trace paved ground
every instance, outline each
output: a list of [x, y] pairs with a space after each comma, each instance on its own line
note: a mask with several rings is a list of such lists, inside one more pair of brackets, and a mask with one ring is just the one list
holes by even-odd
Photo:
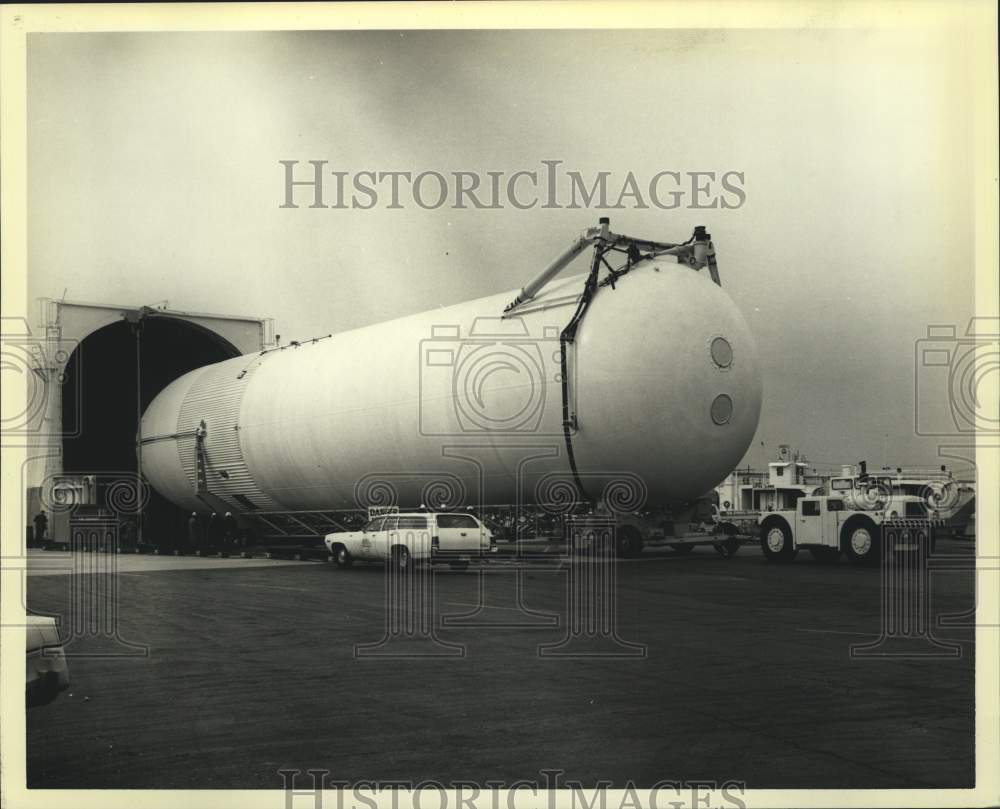
[[[297, 562], [262, 558], [218, 557], [208, 557], [122, 554], [113, 558], [118, 573], [126, 574], [173, 570], [189, 571], [202, 569], [206, 570], [243, 569], [301, 564]], [[44, 575], [68, 575], [80, 569], [79, 564], [70, 553], [42, 551], [28, 551], [27, 569], [29, 577]], [[85, 555], [81, 558], [92, 567], [99, 567], [104, 557]]]
[[[334, 569], [324, 564], [202, 559], [128, 560], [115, 581], [120, 639], [149, 646], [148, 656], [70, 657], [72, 688], [53, 704], [28, 712], [27, 780], [32, 787], [194, 788], [279, 788], [281, 768], [324, 768], [337, 779], [537, 780], [540, 768], [562, 768], [569, 779], [650, 785], [659, 779], [737, 779], [752, 787], [957, 787], [973, 785], [973, 634], [967, 629], [936, 630], [961, 648], [960, 658], [851, 659], [849, 645], [876, 640], [880, 629], [880, 570], [820, 566], [804, 554], [790, 567], [769, 566], [752, 546], [732, 560], [720, 559], [710, 549], [625, 562], [618, 567], [617, 624], [622, 644], [587, 642], [586, 632], [570, 650], [631, 652], [629, 643], [644, 644], [645, 657], [541, 657], [538, 646], [558, 643], [567, 633], [567, 583], [603, 567], [539, 565], [523, 575], [525, 612], [517, 608], [513, 568], [497, 563], [488, 575], [443, 571], [434, 578], [438, 643], [393, 640], [380, 651], [438, 652], [428, 657], [357, 657], [356, 644], [376, 644], [386, 632], [386, 580], [380, 568]], [[108, 582], [97, 577], [29, 576], [29, 606], [35, 612], [64, 615], [64, 633], [81, 617], [68, 606]], [[933, 575], [933, 614], [962, 612], [973, 604], [973, 576], [966, 572]], [[70, 642], [70, 651], [134, 651], [99, 634]], [[440, 626], [442, 616], [469, 614], [480, 601], [481, 583], [489, 606], [476, 614], [480, 626]], [[465, 657], [442, 657], [464, 643]]]

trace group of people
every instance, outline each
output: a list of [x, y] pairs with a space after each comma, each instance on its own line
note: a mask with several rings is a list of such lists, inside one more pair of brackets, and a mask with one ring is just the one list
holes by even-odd
[[246, 543], [246, 534], [240, 530], [238, 522], [232, 513], [227, 511], [222, 517], [215, 511], [205, 520], [196, 512], [192, 512], [188, 520], [188, 541], [190, 546], [196, 549], [205, 547], [224, 548], [243, 548]]
[[[187, 538], [189, 547], [193, 549], [208, 548], [216, 548], [243, 549], [247, 543], [247, 533], [241, 529], [237, 520], [232, 513], [227, 511], [221, 517], [216, 511], [206, 518], [193, 511], [187, 521]], [[29, 543], [36, 546], [43, 546], [49, 539], [49, 520], [45, 510], [41, 510], [33, 517], [33, 530], [29, 537]], [[134, 518], [125, 518], [119, 521], [119, 547], [131, 550], [136, 546], [136, 524]]]

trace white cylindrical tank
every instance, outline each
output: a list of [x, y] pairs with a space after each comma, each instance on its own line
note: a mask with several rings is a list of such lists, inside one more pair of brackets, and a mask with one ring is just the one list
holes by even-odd
[[611, 285], [599, 287], [568, 350], [567, 412], [576, 418], [566, 441], [559, 336], [576, 312], [586, 276], [556, 280], [506, 317], [500, 317], [514, 291], [207, 366], [175, 380], [151, 403], [142, 419], [144, 473], [159, 492], [185, 510], [204, 510], [207, 504], [197, 496], [196, 429], [204, 421], [205, 486], [238, 510], [322, 510], [396, 504], [402, 507], [551, 502], [572, 497], [579, 484], [591, 499], [607, 498], [626, 508], [677, 503], [706, 493], [737, 465], [755, 434], [762, 399], [755, 344], [744, 320], [728, 294], [703, 273], [666, 259], [643, 261]]

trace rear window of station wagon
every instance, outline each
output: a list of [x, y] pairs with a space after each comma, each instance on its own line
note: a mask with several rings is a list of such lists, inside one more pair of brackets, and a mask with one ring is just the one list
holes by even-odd
[[478, 524], [473, 517], [466, 515], [442, 514], [437, 516], [437, 523], [439, 528], [477, 528]]
[[400, 516], [398, 519], [398, 529], [403, 530], [412, 530], [416, 529], [423, 530], [428, 530], [428, 521], [427, 517], [421, 516]]
[[427, 517], [418, 515], [416, 516], [390, 516], [385, 518], [385, 522], [379, 530], [392, 532], [399, 530], [425, 530], [429, 527]]

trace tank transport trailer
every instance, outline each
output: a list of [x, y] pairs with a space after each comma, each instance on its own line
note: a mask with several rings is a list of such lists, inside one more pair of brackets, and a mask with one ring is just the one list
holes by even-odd
[[[366, 523], [351, 530], [337, 530], [324, 536], [324, 545], [331, 560], [340, 568], [349, 568], [357, 561], [386, 563], [404, 570], [416, 562], [446, 562], [454, 568], [465, 568], [472, 561], [486, 559], [497, 552], [498, 534], [524, 538], [526, 534], [544, 538], [566, 538], [569, 552], [586, 552], [597, 547], [598, 537], [615, 536], [617, 556], [638, 556], [644, 546], [666, 546], [678, 553], [687, 553], [699, 544], [711, 544], [720, 556], [730, 558], [737, 552], [744, 537], [737, 525], [720, 521], [717, 507], [706, 499], [698, 500], [689, 516], [697, 521], [675, 528], [654, 512], [616, 516], [615, 532], [608, 534], [595, 526], [595, 511], [582, 506], [580, 510], [554, 519], [537, 509], [523, 509], [510, 521], [496, 509], [488, 509], [477, 517], [467, 513], [422, 509], [409, 513], [371, 509]], [[599, 519], [606, 526], [609, 520]]]
[[[754, 436], [760, 414], [761, 384], [754, 341], [745, 320], [721, 284], [713, 241], [701, 225], [682, 243], [657, 242], [613, 233], [603, 217], [521, 289], [232, 359], [191, 371], [162, 390], [143, 414], [140, 433], [146, 477], [159, 493], [186, 511], [232, 513], [257, 540], [310, 538], [318, 544], [330, 533], [364, 531], [369, 506], [393, 506], [402, 514], [427, 506], [438, 513], [467, 511], [506, 522], [513, 537], [571, 535], [590, 515], [612, 515], [617, 553], [636, 557], [646, 545], [663, 544], [682, 553], [705, 543], [730, 556], [757, 526], [719, 518], [712, 488], [738, 464]], [[588, 273], [562, 278], [555, 277], [588, 248], [594, 248]]]

